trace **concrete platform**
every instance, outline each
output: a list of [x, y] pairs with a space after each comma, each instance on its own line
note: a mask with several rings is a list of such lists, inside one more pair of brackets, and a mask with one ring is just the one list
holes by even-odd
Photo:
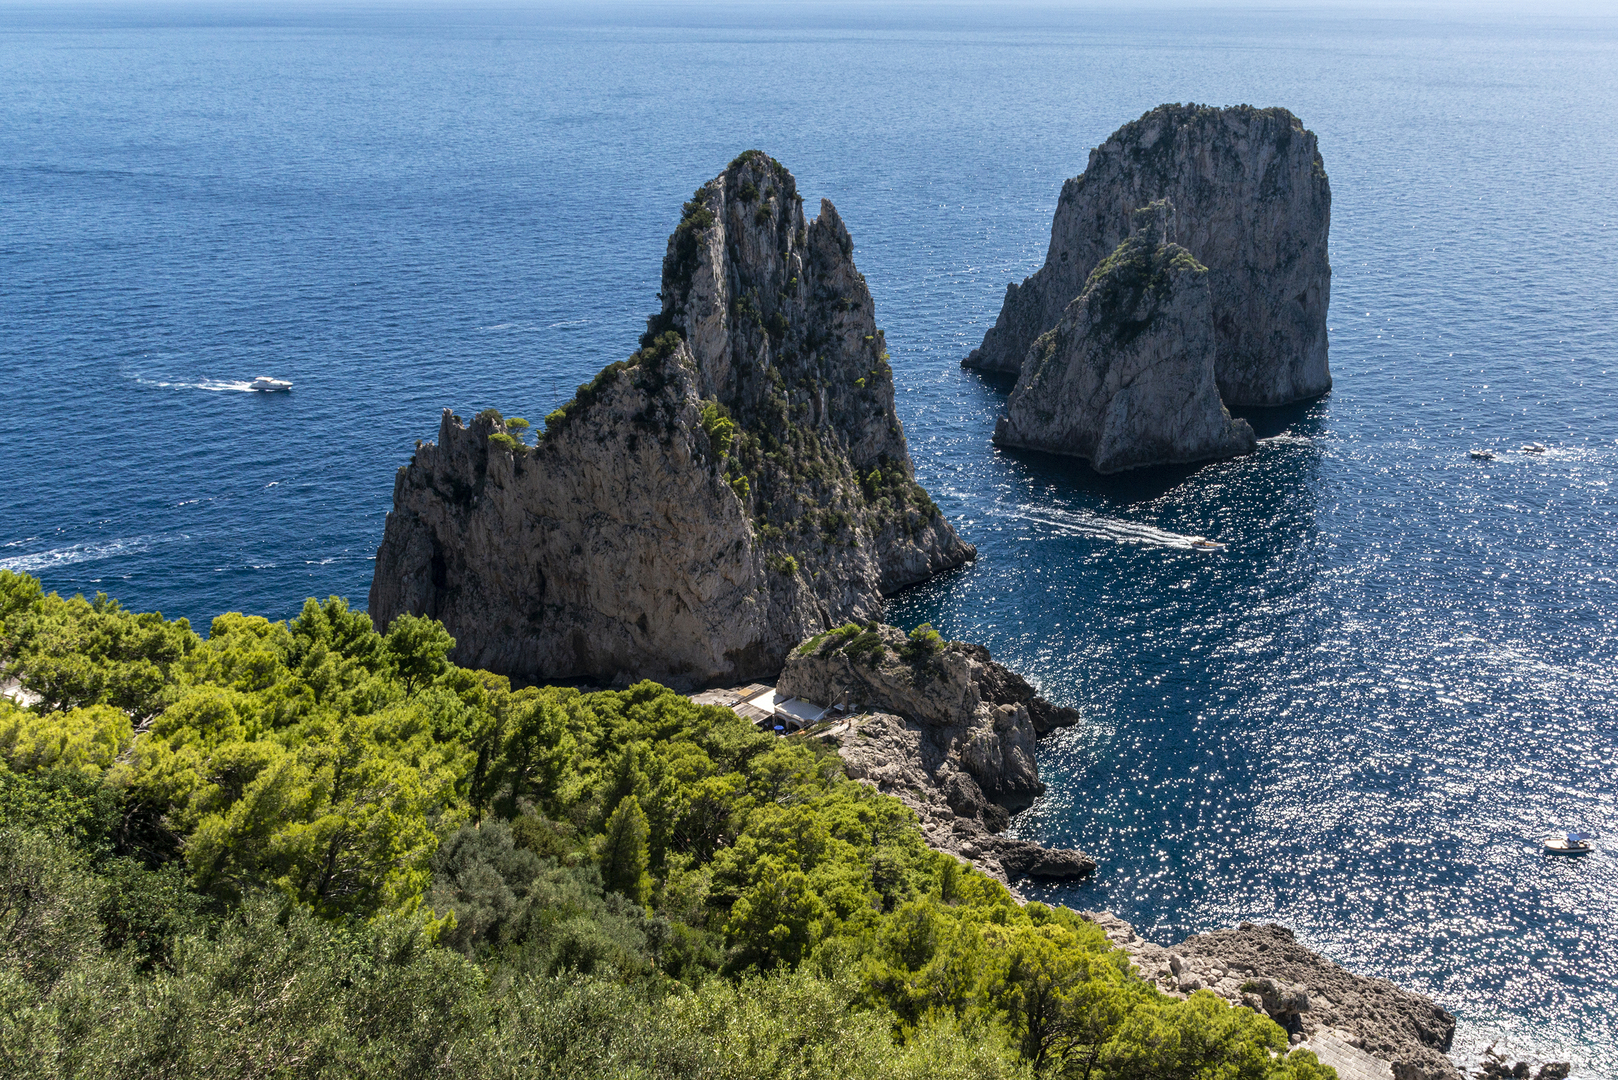
[[1393, 1080], [1392, 1065], [1350, 1044], [1330, 1031], [1319, 1031], [1298, 1047], [1314, 1051], [1321, 1063], [1335, 1069], [1340, 1080]]

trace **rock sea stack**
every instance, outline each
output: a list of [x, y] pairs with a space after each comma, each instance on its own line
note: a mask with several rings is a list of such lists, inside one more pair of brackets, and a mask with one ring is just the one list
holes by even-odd
[[1280, 405], [1316, 397], [1330, 388], [1326, 319], [1331, 281], [1327, 247], [1330, 218], [1330, 189], [1315, 135], [1285, 108], [1220, 107], [1162, 105], [1123, 127], [1090, 153], [1085, 173], [1063, 184], [1045, 264], [1020, 285], [1009, 285], [999, 319], [964, 365], [989, 371], [1018, 373], [1032, 344], [1060, 320], [1069, 303], [1082, 292], [1091, 272], [1129, 235], [1131, 212], [1156, 200], [1168, 198], [1178, 209], [1178, 242], [1207, 268], [1215, 331], [1215, 379], [1226, 405]]
[[1079, 713], [1040, 698], [1024, 679], [995, 662], [984, 647], [964, 642], [945, 642], [925, 627], [909, 636], [896, 628], [872, 622], [815, 635], [791, 653], [776, 685], [777, 696], [844, 705], [854, 716], [836, 741], [848, 775], [893, 795], [916, 811], [929, 845], [971, 861], [986, 873], [1008, 882], [1022, 876], [1076, 878], [1087, 876], [1097, 864], [1082, 852], [1051, 848], [999, 835], [1010, 825], [1010, 812], [1027, 807], [1044, 791], [1033, 756], [1037, 736], [1079, 722]]
[[436, 444], [422, 444], [398, 475], [370, 590], [369, 613], [379, 627], [405, 611], [439, 618], [456, 638], [455, 662], [527, 680], [586, 679], [605, 682], [650, 678], [685, 687], [773, 675], [803, 637], [847, 621], [877, 617], [882, 597], [974, 557], [918, 483], [895, 409], [891, 369], [866, 282], [853, 264], [851, 236], [829, 201], [808, 222], [792, 175], [774, 159], [750, 150], [694, 194], [669, 241], [662, 272], [661, 306], [632, 358], [607, 367], [550, 418], [532, 447], [492, 409], [467, 423], [445, 410]]
[[1246, 420], [1233, 420], [1221, 400], [1214, 378], [1215, 335], [1207, 270], [1184, 248], [1172, 242], [1174, 207], [1165, 199], [1134, 212], [1134, 231], [1090, 273], [1083, 292], [1068, 305], [1060, 320], [1028, 349], [1015, 389], [993, 435], [995, 444], [1083, 457], [1102, 474], [1138, 467], [1227, 457], [1252, 450], [1257, 440]]

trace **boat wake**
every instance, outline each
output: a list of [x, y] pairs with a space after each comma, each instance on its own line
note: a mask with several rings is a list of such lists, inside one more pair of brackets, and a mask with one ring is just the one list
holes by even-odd
[[160, 543], [188, 538], [183, 535], [148, 535], [76, 544], [45, 551], [0, 558], [0, 568], [18, 573], [37, 574], [41, 571], [50, 571], [71, 565], [145, 552]]
[[1082, 511], [1046, 508], [1037, 512], [1008, 511], [1010, 517], [1044, 526], [1059, 536], [1078, 536], [1116, 542], [1190, 551], [1195, 550], [1201, 537], [1177, 533], [1134, 522], [1130, 522]]
[[231, 381], [208, 380], [193, 382], [152, 380], [138, 377], [134, 380], [139, 384], [161, 389], [188, 390], [199, 390], [213, 392], [250, 392], [252, 388], [251, 380]]

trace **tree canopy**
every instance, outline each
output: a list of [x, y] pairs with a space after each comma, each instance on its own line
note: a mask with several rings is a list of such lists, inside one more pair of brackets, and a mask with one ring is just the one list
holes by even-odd
[[647, 681], [620, 691], [511, 687], [504, 678], [449, 663], [453, 640], [435, 621], [405, 615], [381, 634], [339, 598], [310, 602], [287, 624], [233, 613], [215, 618], [205, 641], [184, 622], [125, 611], [112, 600], [47, 596], [33, 579], [0, 570], [0, 673], [39, 698], [27, 708], [0, 699], [0, 1074], [19, 1077], [998, 1077], [1300, 1079], [1332, 1076], [1266, 1018], [1203, 993], [1170, 999], [1137, 976], [1095, 926], [1068, 909], [1018, 903], [1002, 885], [927, 847], [911, 811], [845, 776], [833, 751], [808, 739], [766, 736], [735, 715]]

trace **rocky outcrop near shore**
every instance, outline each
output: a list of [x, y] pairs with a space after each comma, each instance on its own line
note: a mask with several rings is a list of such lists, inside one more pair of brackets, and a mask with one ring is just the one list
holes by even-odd
[[1193, 462], [1250, 452], [1256, 445], [1255, 433], [1245, 420], [1233, 420], [1221, 400], [1214, 376], [1215, 336], [1207, 269], [1174, 241], [1174, 206], [1160, 199], [1134, 213], [1132, 233], [1090, 275], [1082, 293], [1068, 305], [1060, 320], [1029, 348], [1015, 388], [993, 434], [994, 444], [1082, 457], [1102, 474], [1151, 465]]
[[436, 444], [422, 444], [398, 474], [370, 591], [370, 615], [380, 628], [405, 611], [439, 618], [456, 638], [455, 661], [531, 681], [586, 678], [608, 683], [648, 677], [686, 687], [772, 675], [803, 637], [850, 619], [877, 617], [883, 596], [974, 557], [915, 479], [872, 298], [851, 257], [853, 240], [829, 201], [808, 221], [792, 174], [766, 154], [745, 153], [686, 203], [663, 262], [661, 311], [650, 319], [638, 353], [608, 367], [548, 419], [534, 446], [492, 409], [466, 422], [445, 410]]
[[1029, 806], [1044, 790], [1033, 756], [1037, 736], [1077, 722], [1080, 714], [1039, 697], [1021, 677], [993, 661], [985, 648], [965, 642], [944, 642], [925, 628], [910, 637], [894, 627], [870, 623], [812, 637], [790, 655], [776, 685], [776, 695], [842, 706], [855, 717], [837, 740], [847, 774], [898, 798], [916, 811], [930, 846], [962, 857], [1003, 882], [1022, 877], [1079, 878], [1092, 872], [1096, 863], [1081, 852], [1049, 848], [1000, 835], [1009, 825], [1011, 812]]
[[1093, 270], [1129, 235], [1132, 211], [1166, 197], [1179, 209], [1179, 242], [1207, 269], [1215, 329], [1215, 379], [1226, 405], [1279, 405], [1315, 397], [1330, 388], [1326, 317], [1331, 279], [1327, 245], [1330, 217], [1330, 189], [1315, 135], [1285, 108], [1218, 107], [1162, 105], [1121, 128], [1091, 153], [1083, 174], [1063, 184], [1045, 264], [1020, 285], [1009, 285], [998, 321], [963, 364], [984, 370], [1017, 373], [1034, 342], [1056, 325]]
[[1300, 1042], [1316, 1050], [1326, 1064], [1341, 1060], [1341, 1071], [1400, 1080], [1461, 1080], [1463, 1074], [1446, 1055], [1455, 1031], [1455, 1017], [1428, 998], [1383, 980], [1358, 976], [1299, 944], [1291, 931], [1281, 926], [1243, 923], [1238, 927], [1193, 936], [1173, 947], [1163, 947], [1141, 939], [1130, 925], [1107, 912], [1085, 914], [1105, 931], [1110, 941], [1125, 951], [1141, 974], [1165, 992], [1182, 996], [1204, 988], [1237, 1005], [1245, 1005], [1268, 1015]]

